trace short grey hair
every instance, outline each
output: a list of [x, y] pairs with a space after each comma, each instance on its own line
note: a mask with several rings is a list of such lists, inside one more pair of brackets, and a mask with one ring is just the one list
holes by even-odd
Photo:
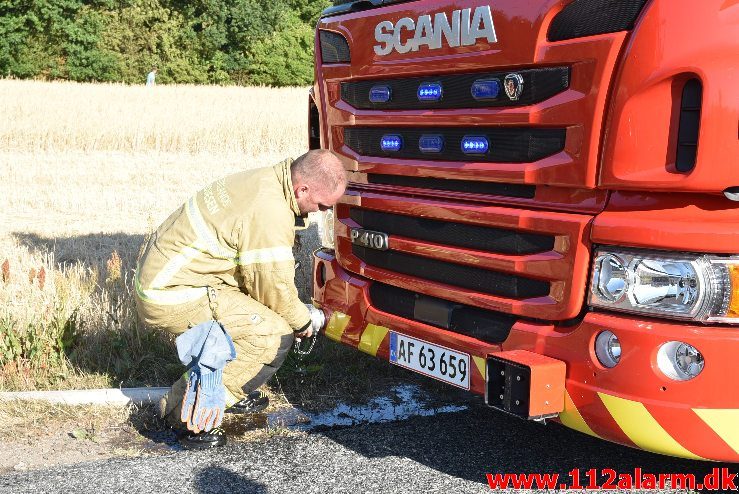
[[331, 192], [335, 191], [340, 187], [345, 188], [347, 183], [346, 172], [341, 162], [332, 151], [322, 149], [315, 149], [307, 152], [293, 161], [291, 165], [291, 174], [294, 182], [296, 179], [305, 181], [313, 185], [324, 187]]

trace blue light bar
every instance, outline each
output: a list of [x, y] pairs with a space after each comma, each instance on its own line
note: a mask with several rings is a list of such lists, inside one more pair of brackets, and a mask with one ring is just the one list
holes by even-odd
[[372, 87], [369, 92], [369, 98], [370, 102], [375, 103], [383, 103], [388, 102], [391, 98], [391, 88], [386, 85], [378, 85]]
[[441, 100], [443, 92], [442, 87], [440, 83], [422, 83], [418, 88], [417, 92], [417, 96], [419, 101], [437, 101]]
[[483, 136], [464, 136], [461, 142], [461, 150], [466, 154], [484, 154], [488, 152], [489, 146], [488, 139]]
[[424, 134], [419, 139], [419, 150], [424, 153], [439, 153], [443, 150], [444, 144], [444, 139], [442, 135], [434, 134]]
[[383, 151], [398, 151], [402, 148], [403, 142], [401, 135], [382, 135], [380, 146]]
[[474, 99], [479, 100], [496, 100], [500, 92], [500, 81], [497, 79], [480, 79], [475, 81], [474, 81], [471, 87], [471, 94]]

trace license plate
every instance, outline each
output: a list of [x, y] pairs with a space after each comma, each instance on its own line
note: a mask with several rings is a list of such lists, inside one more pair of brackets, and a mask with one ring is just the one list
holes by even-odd
[[437, 379], [452, 385], [470, 390], [470, 355], [395, 332], [390, 332], [390, 354], [389, 361], [394, 364]]

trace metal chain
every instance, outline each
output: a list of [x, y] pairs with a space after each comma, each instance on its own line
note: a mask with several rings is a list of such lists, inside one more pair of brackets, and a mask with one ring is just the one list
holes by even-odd
[[307, 348], [302, 348], [302, 342], [303, 338], [295, 338], [293, 348], [293, 352], [298, 356], [300, 361], [301, 360], [312, 352], [315, 346], [317, 340], [318, 332], [315, 330], [311, 337], [307, 338], [310, 342]]
[[214, 320], [218, 321], [218, 308], [217, 295], [216, 291], [213, 287], [207, 286], [207, 290], [209, 305], [212, 315]]

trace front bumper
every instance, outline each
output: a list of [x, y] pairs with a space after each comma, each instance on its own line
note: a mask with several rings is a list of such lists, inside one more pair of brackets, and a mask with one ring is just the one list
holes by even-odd
[[[389, 328], [407, 335], [471, 354], [474, 364], [471, 379], [471, 391], [482, 396], [485, 391], [485, 368], [488, 355], [507, 350], [526, 350], [564, 361], [567, 367], [565, 408], [557, 420], [566, 426], [599, 438], [658, 453], [687, 458], [739, 462], [739, 394], [735, 393], [735, 359], [739, 352], [739, 331], [731, 328], [696, 326], [590, 312], [577, 325], [565, 327], [520, 320], [513, 325], [509, 336], [502, 345], [490, 344], [473, 338], [379, 311], [371, 305], [368, 292], [371, 281], [352, 274], [340, 267], [332, 253], [318, 250], [314, 259], [314, 301], [329, 313], [330, 320], [326, 332], [328, 337], [380, 358], [388, 359]], [[657, 350], [662, 343], [673, 340], [685, 341], [699, 349], [706, 359], [705, 370], [693, 380], [681, 382], [673, 381], [662, 375], [656, 364]], [[610, 330], [618, 336], [622, 346], [621, 362], [609, 370], [599, 364], [593, 350], [594, 339], [602, 330]]]

